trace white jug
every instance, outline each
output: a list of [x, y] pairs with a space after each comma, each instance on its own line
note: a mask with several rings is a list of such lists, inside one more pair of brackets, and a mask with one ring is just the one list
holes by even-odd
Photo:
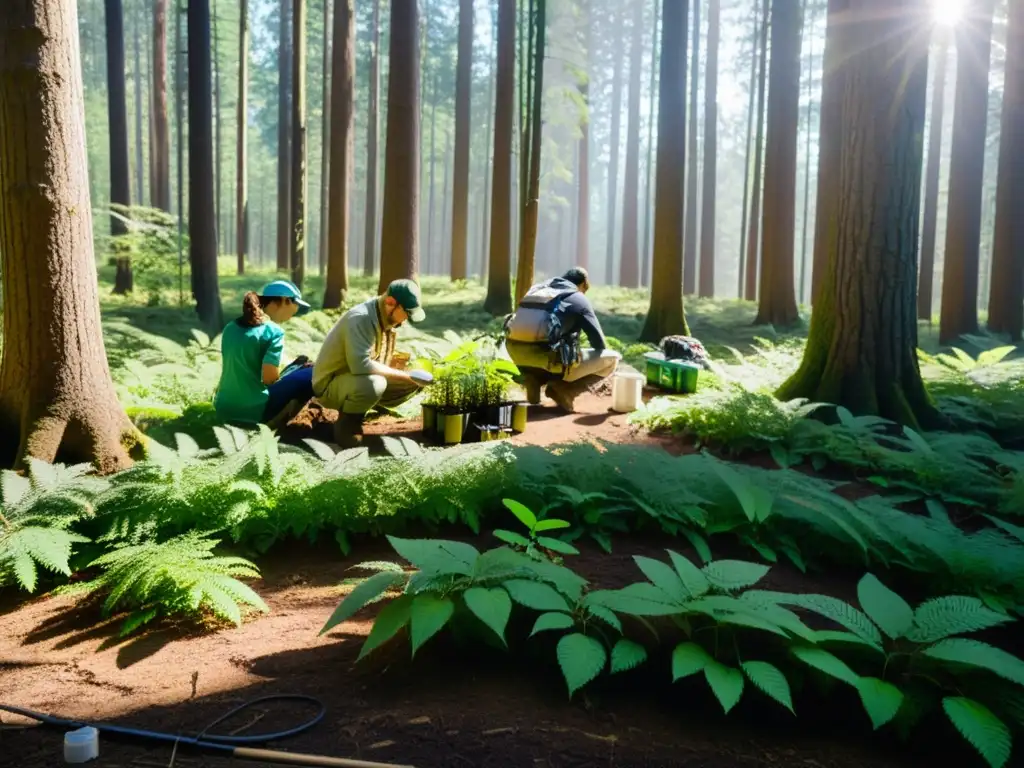
[[642, 401], [642, 391], [645, 377], [637, 372], [628, 370], [616, 371], [613, 377], [612, 396], [612, 409], [617, 412], [626, 413], [637, 410]]

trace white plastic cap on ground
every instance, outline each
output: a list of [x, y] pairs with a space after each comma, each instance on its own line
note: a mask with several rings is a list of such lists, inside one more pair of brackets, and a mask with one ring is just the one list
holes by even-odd
[[66, 733], [64, 741], [64, 754], [65, 762], [71, 764], [81, 764], [99, 757], [99, 734], [97, 729], [92, 727], [84, 727], [77, 730]]

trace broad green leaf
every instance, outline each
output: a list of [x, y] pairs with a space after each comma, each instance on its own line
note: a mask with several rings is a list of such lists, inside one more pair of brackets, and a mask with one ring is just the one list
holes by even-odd
[[923, 453], [930, 454], [934, 453], [934, 450], [924, 437], [911, 428], [905, 426], [903, 429], [904, 433], [914, 448]]
[[705, 677], [712, 690], [722, 706], [726, 714], [736, 705], [741, 698], [744, 686], [744, 678], [740, 670], [726, 666], [712, 659], [705, 665], [704, 670]]
[[548, 612], [539, 615], [531, 632], [531, 637], [539, 632], [553, 630], [568, 629], [572, 627], [574, 623], [572, 618], [569, 614], [560, 612]]
[[949, 638], [940, 641], [924, 650], [923, 654], [934, 659], [953, 662], [988, 670], [1001, 677], [1024, 687], [1024, 661], [1014, 655], [981, 641], [963, 638]]
[[987, 518], [995, 525], [1014, 538], [1023, 543], [1024, 543], [1024, 527], [1012, 524], [990, 515], [983, 515]]
[[534, 531], [537, 533], [560, 529], [566, 529], [571, 527], [571, 523], [567, 521], [559, 519], [547, 519], [538, 521], [534, 527]]
[[857, 585], [858, 599], [863, 610], [874, 623], [890, 638], [897, 639], [904, 636], [913, 626], [914, 613], [906, 601], [879, 581], [874, 575], [869, 573], [864, 576]]
[[550, 586], [542, 582], [522, 579], [504, 581], [503, 585], [513, 600], [518, 603], [532, 609], [542, 611], [556, 611], [569, 612], [571, 609], [563, 596]]
[[712, 559], [712, 554], [709, 546], [706, 540], [700, 533], [684, 528], [682, 531], [683, 535], [689, 540], [703, 563], [709, 563]]
[[673, 568], [663, 562], [647, 557], [637, 555], [633, 559], [644, 574], [665, 596], [667, 602], [677, 602], [682, 603], [691, 595]]
[[499, 587], [491, 588], [473, 587], [465, 591], [463, 597], [467, 606], [479, 619], [496, 633], [503, 643], [505, 642], [504, 633], [511, 612], [512, 604], [507, 592]]
[[1004, 346], [982, 351], [978, 356], [977, 361], [978, 365], [986, 366], [999, 364], [1003, 359], [1016, 350], [1016, 346]]
[[673, 682], [685, 677], [695, 674], [704, 670], [706, 666], [714, 660], [703, 648], [694, 642], [685, 642], [676, 646], [672, 654], [672, 668]]
[[825, 595], [787, 593], [757, 590], [744, 593], [744, 599], [764, 599], [775, 603], [803, 608], [812, 611], [841, 625], [872, 645], [882, 648], [882, 636], [878, 629], [865, 614], [844, 601]]
[[449, 598], [428, 594], [417, 595], [414, 599], [410, 611], [410, 632], [413, 657], [422, 645], [434, 635], [441, 630], [451, 617], [454, 611], [454, 602]]
[[950, 720], [961, 734], [978, 752], [991, 768], [1003, 768], [1010, 759], [1012, 748], [1012, 738], [1008, 727], [986, 707], [978, 702], [964, 697], [945, 697], [942, 702], [944, 710]]
[[851, 632], [828, 630], [814, 632], [811, 640], [816, 643], [839, 642], [859, 645], [876, 650], [881, 650], [878, 646]]
[[855, 427], [857, 423], [856, 418], [848, 409], [842, 406], [836, 406], [836, 413], [842, 425], [849, 428]]
[[771, 515], [774, 498], [770, 491], [760, 486], [751, 486], [750, 491], [754, 500], [754, 522], [763, 522]]
[[712, 586], [723, 591], [736, 591], [751, 586], [761, 580], [770, 570], [769, 566], [737, 560], [719, 560], [708, 564], [703, 568], [703, 572]]
[[475, 548], [462, 542], [434, 539], [404, 539], [388, 535], [387, 539], [396, 552], [417, 568], [439, 575], [448, 574], [471, 575], [476, 561], [480, 554]]
[[560, 638], [557, 647], [557, 658], [568, 687], [570, 699], [575, 692], [598, 676], [605, 666], [607, 659], [607, 654], [603, 645], [597, 639], [578, 633], [573, 633]]
[[588, 603], [587, 608], [589, 614], [595, 618], [600, 620], [616, 629], [620, 634], [622, 631], [622, 625], [616, 614], [606, 607], [599, 605], [592, 605]]
[[876, 730], [891, 721], [897, 714], [904, 700], [904, 695], [897, 687], [883, 680], [873, 677], [861, 677], [856, 683], [856, 687], [863, 705]]
[[670, 602], [666, 594], [650, 583], [635, 583], [618, 590], [600, 590], [589, 594], [591, 604], [604, 606], [616, 612], [638, 616], [666, 616], [681, 613], [684, 607], [681, 603]]
[[391, 571], [381, 571], [358, 583], [345, 597], [332, 614], [319, 633], [323, 635], [338, 625], [346, 621], [366, 605], [389, 589], [402, 583], [405, 579], [404, 574]]
[[532, 532], [537, 524], [537, 519], [533, 512], [527, 507], [521, 503], [512, 499], [503, 499], [504, 506], [512, 512], [522, 524]]
[[178, 453], [183, 458], [190, 459], [196, 457], [200, 452], [200, 447], [190, 435], [183, 433], [177, 433], [174, 435]]
[[757, 518], [757, 499], [753, 491], [753, 487], [749, 481], [723, 462], [715, 460], [711, 463], [711, 467], [736, 498], [744, 514], [750, 522], [755, 522]]
[[856, 687], [859, 676], [842, 661], [831, 653], [822, 649], [810, 646], [793, 646], [792, 652], [796, 658], [826, 674]]
[[921, 604], [914, 612], [914, 625], [907, 634], [907, 638], [917, 643], [931, 643], [950, 636], [979, 631], [1012, 621], [1010, 617], [987, 608], [982, 600], [975, 597], [963, 596], [947, 596], [929, 600]]
[[791, 691], [787, 678], [777, 667], [769, 663], [761, 661], [750, 661], [742, 663], [742, 669], [754, 686], [792, 712], [794, 712], [792, 702]]
[[530, 543], [529, 539], [517, 533], [501, 529], [495, 529], [492, 533], [498, 539], [514, 546], [527, 547]]
[[378, 615], [368, 636], [361, 649], [358, 659], [360, 660], [384, 643], [391, 639], [410, 621], [410, 609], [413, 597], [408, 595], [404, 595], [385, 605]]
[[620, 638], [612, 649], [611, 658], [611, 673], [615, 673], [632, 669], [646, 661], [648, 654], [647, 649], [642, 645], [626, 638]]
[[31, 489], [31, 481], [27, 478], [18, 474], [11, 470], [3, 470], [0, 476], [0, 491], [2, 491], [0, 498], [6, 506], [13, 507], [23, 500]]
[[707, 593], [710, 588], [710, 583], [702, 571], [684, 556], [669, 549], [668, 554], [683, 585], [689, 595], [695, 598], [700, 597]]
[[579, 554], [579, 550], [570, 544], [561, 540], [550, 537], [540, 536], [536, 539], [538, 545], [552, 551], [560, 554], [575, 555]]

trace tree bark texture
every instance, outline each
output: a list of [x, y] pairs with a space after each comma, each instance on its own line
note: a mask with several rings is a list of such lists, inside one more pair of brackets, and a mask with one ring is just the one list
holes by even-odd
[[[623, 45], [624, 34], [616, 34], [616, 40], [612, 94], [610, 137], [610, 155], [609, 159], [606, 216], [606, 284], [614, 285], [615, 243], [617, 208], [618, 175], [620, 142], [622, 87], [622, 74], [624, 54]], [[613, 23], [619, 24], [622, 17], [621, 12], [617, 11], [612, 15]]]
[[942, 149], [942, 137], [945, 108], [946, 77], [949, 41], [949, 35], [944, 29], [940, 34], [937, 64], [933, 84], [928, 152], [925, 176], [924, 206], [921, 239], [921, 250], [918, 289], [918, 318], [931, 322], [933, 301], [938, 200]]
[[688, 0], [662, 0], [662, 33], [660, 63], [658, 136], [651, 302], [640, 337], [640, 341], [657, 342], [667, 335], [689, 333], [683, 309], [682, 279], [683, 265], [683, 188], [685, 163], [686, 115], [685, 92]]
[[452, 212], [451, 280], [461, 280], [467, 278], [467, 242], [468, 238], [471, 125], [472, 59], [474, 22], [473, 15], [473, 0], [460, 0], [456, 89], [455, 146]]
[[[108, 118], [110, 165], [110, 205], [127, 208], [131, 205], [129, 147], [127, 118], [123, 12], [121, 0], [105, 0], [105, 17], [107, 52]], [[116, 262], [114, 293], [123, 295], [134, 288], [130, 256], [119, 255]], [[114, 212], [110, 220], [111, 234], [116, 236], [128, 233], [126, 223], [118, 216], [124, 216], [127, 211]]]
[[693, 0], [693, 22], [691, 30], [691, 51], [689, 93], [688, 158], [685, 201], [684, 252], [683, 292], [686, 296], [696, 293], [698, 233], [698, 199], [700, 160], [698, 149], [698, 115], [700, 48], [700, 8], [703, 0]]
[[307, 190], [306, 162], [307, 156], [306, 84], [307, 80], [306, 65], [306, 0], [293, 0], [292, 14], [293, 26], [292, 43], [293, 59], [292, 63], [291, 176], [290, 190], [291, 238], [290, 262], [292, 282], [301, 289], [305, 278], [306, 264], [307, 208], [306, 200]]
[[640, 98], [642, 66], [643, 21], [644, 3], [640, 0], [633, 0], [633, 25], [630, 56], [630, 78], [629, 83], [626, 150], [623, 192], [622, 237], [620, 260], [619, 285], [630, 288], [639, 287], [639, 210]]
[[709, 0], [705, 98], [705, 113], [703, 185], [703, 193], [701, 197], [701, 239], [698, 293], [700, 297], [713, 297], [715, 293], [715, 258], [717, 171], [717, 122], [718, 118], [717, 101], [718, 65], [720, 36], [721, 0]]
[[756, 300], [760, 258], [760, 245], [761, 207], [763, 195], [762, 176], [762, 167], [764, 147], [765, 107], [765, 91], [767, 82], [769, 17], [770, 9], [769, 0], [764, 0], [761, 29], [757, 103], [757, 119], [754, 156], [754, 163], [747, 237], [747, 252], [745, 282], [745, 298], [751, 301]]
[[653, 214], [653, 195], [651, 187], [653, 171], [653, 130], [657, 100], [654, 96], [656, 89], [658, 65], [658, 33], [660, 17], [660, 4], [655, 1], [654, 6], [651, 45], [651, 58], [649, 92], [649, 102], [644, 191], [644, 236], [641, 257], [640, 280], [642, 286], [648, 287], [650, 280], [651, 241], [650, 243]]
[[367, 127], [367, 166], [365, 212], [364, 262], [363, 267], [364, 275], [372, 275], [376, 269], [378, 188], [379, 99], [380, 81], [380, 0], [370, 0], [373, 4], [373, 20], [369, 70], [369, 83]]
[[145, 195], [145, 147], [143, 125], [143, 120], [142, 57], [139, 14], [135, 13], [132, 17], [133, 51], [133, 89], [135, 120], [135, 148], [136, 199], [139, 205], [144, 205]]
[[[330, 121], [332, 108], [331, 70], [333, 63], [330, 34], [331, 16], [331, 0], [323, 0], [322, 8], [323, 14], [323, 27], [322, 46], [323, 50], [322, 69], [322, 88], [323, 96], [321, 130], [320, 209], [317, 253], [318, 257], [318, 273], [320, 277], [326, 277], [329, 245], [329, 204], [331, 141]], [[346, 285], [347, 281], [348, 256], [346, 256]], [[348, 253], [354, 250], [354, 246], [349, 246]], [[355, 228], [349, 226], [350, 236]]]
[[141, 439], [119, 404], [108, 368], [103, 339], [94, 256], [91, 205], [86, 163], [84, 98], [75, 0], [6, 0], [0, 6], [0, 262], [2, 266], [3, 342], [0, 373], [0, 464], [20, 466], [29, 457], [49, 462], [95, 463], [102, 472], [121, 470], [130, 464], [129, 450]]
[[417, 0], [392, 0], [389, 63], [384, 201], [379, 292], [383, 293], [392, 280], [402, 278], [417, 279], [419, 270], [419, 134], [419, 30]]
[[326, 310], [340, 307], [348, 288], [348, 265], [350, 217], [350, 194], [352, 175], [354, 144], [353, 136], [355, 57], [355, 22], [353, 0], [335, 0], [331, 87], [331, 127], [329, 199], [328, 232], [329, 241], [326, 285], [323, 305]]
[[748, 216], [749, 211], [751, 163], [750, 154], [753, 136], [756, 84], [758, 77], [758, 53], [761, 19], [759, 13], [759, 5], [755, 2], [750, 77], [750, 86], [748, 100], [748, 114], [745, 138], [744, 163], [744, 186], [741, 213], [740, 240], [740, 250], [738, 264], [738, 278], [737, 297], [741, 299], [745, 298], [745, 281], [746, 275]]
[[170, 157], [170, 141], [168, 115], [167, 76], [167, 16], [168, 0], [154, 0], [153, 51], [153, 138], [154, 146], [152, 147], [154, 176], [151, 186], [153, 193], [152, 206], [164, 211], [171, 211]]
[[237, 275], [243, 275], [245, 270], [245, 261], [248, 250], [248, 189], [247, 166], [248, 145], [247, 136], [247, 117], [249, 34], [248, 5], [249, 0], [240, 0], [239, 13], [239, 84], [237, 109], [236, 182], [236, 234], [237, 256]]
[[277, 203], [277, 271], [289, 271], [291, 262], [291, 224], [292, 220], [290, 211], [291, 199], [291, 101], [290, 97], [291, 83], [291, 29], [289, 21], [289, 12], [291, 4], [288, 0], [280, 0], [278, 67], [279, 82], [278, 95], [278, 166]]
[[581, 10], [583, 29], [583, 43], [585, 62], [584, 80], [579, 87], [581, 100], [586, 107], [586, 111], [581, 115], [577, 155], [577, 177], [576, 258], [576, 264], [584, 268], [589, 268], [590, 193], [589, 158], [590, 124], [590, 96], [589, 79], [591, 75], [591, 6], [587, 0], [583, 0]]
[[927, 36], [920, 33], [929, 21], [930, 6], [927, 0], [851, 0], [844, 28], [852, 52], [843, 65], [842, 156], [838, 185], [828, 185], [838, 193], [836, 228], [801, 367], [777, 394], [782, 399], [801, 397], [846, 407], [856, 415], [877, 415], [912, 427], [928, 426], [938, 418], [925, 390], [918, 367], [915, 296], [920, 189], [927, 82]]

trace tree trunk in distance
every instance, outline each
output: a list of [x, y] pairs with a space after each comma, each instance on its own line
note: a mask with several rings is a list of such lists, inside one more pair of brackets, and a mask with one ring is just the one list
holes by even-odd
[[583, 0], [581, 7], [583, 29], [585, 65], [584, 81], [579, 87], [581, 99], [586, 106], [587, 111], [583, 116], [580, 123], [580, 137], [578, 141], [576, 247], [575, 264], [589, 269], [590, 195], [589, 158], [590, 124], [590, 95], [589, 80], [592, 68], [591, 43], [591, 9], [590, 0]]
[[704, 157], [702, 207], [700, 263], [699, 276], [699, 297], [713, 297], [715, 293], [715, 260], [717, 165], [717, 91], [721, 9], [719, 0], [709, 0], [708, 30], [705, 96], [705, 133], [703, 153]]
[[[329, 239], [329, 190], [331, 143], [330, 120], [332, 110], [331, 101], [332, 95], [330, 78], [333, 65], [329, 32], [331, 20], [331, 0], [323, 0], [323, 59], [322, 80], [323, 96], [321, 134], [321, 176], [320, 193], [321, 201], [318, 251], [318, 272], [320, 277], [326, 277], [327, 268]], [[346, 256], [346, 290], [347, 284], [348, 255]], [[355, 249], [349, 246], [348, 253]]]
[[660, 60], [658, 138], [656, 173], [656, 188], [651, 302], [639, 340], [656, 343], [669, 334], [690, 334], [683, 310], [682, 280], [683, 262], [683, 191], [686, 138], [686, 109], [685, 98], [688, 0], [662, 0], [662, 32]]
[[248, 251], [248, 215], [247, 154], [248, 150], [247, 135], [247, 116], [248, 66], [249, 44], [248, 0], [240, 0], [239, 19], [239, 84], [237, 110], [236, 225], [237, 265], [237, 275], [243, 275], [245, 270], [245, 258]]
[[988, 81], [995, 0], [970, 0], [955, 30], [958, 55], [951, 158], [950, 163], [947, 222], [939, 338], [942, 344], [954, 342], [963, 334], [976, 333], [978, 329], [977, 313], [983, 181], [988, 103]]
[[751, 171], [750, 152], [753, 139], [754, 114], [756, 85], [758, 77], [758, 48], [760, 36], [760, 26], [762, 22], [759, 15], [759, 6], [755, 1], [754, 8], [754, 31], [751, 57], [750, 84], [748, 103], [748, 112], [744, 158], [744, 188], [741, 208], [740, 249], [738, 265], [738, 280], [737, 297], [741, 299], [745, 298], [746, 262], [749, 257], [747, 253], [748, 205], [751, 192], [750, 187], [750, 177]]
[[290, 0], [280, 0], [279, 12], [280, 16], [278, 60], [279, 85], [278, 92], [278, 173], [277, 196], [277, 271], [289, 271], [291, 262], [291, 215], [290, 211], [291, 199], [291, 101], [290, 97], [291, 79], [291, 28], [289, 22]]
[[418, 279], [419, 265], [418, 225], [419, 221], [419, 75], [418, 9], [416, 0], [392, 0], [389, 62], [384, 199], [379, 293], [383, 293], [392, 280], [403, 278]]
[[1014, 343], [1021, 338], [1024, 321], [1024, 217], [1024, 157], [1020, 150], [1024, 145], [1024, 5], [1010, 2], [1008, 13], [1006, 45], [1006, 69], [1001, 126], [993, 252], [988, 311], [988, 327], [991, 332], [1008, 334]]
[[153, 164], [155, 177], [152, 187], [154, 192], [152, 204], [155, 208], [169, 212], [171, 208], [170, 173], [170, 144], [168, 114], [167, 81], [167, 0], [154, 0], [153, 80], [153, 137], [154, 145], [151, 150], [154, 156]]
[[497, 15], [496, 6], [492, 3], [490, 7], [494, 47], [491, 59], [491, 64], [488, 75], [488, 89], [485, 130], [485, 137], [488, 148], [485, 154], [485, 163], [483, 197], [483, 218], [480, 239], [480, 255], [479, 276], [482, 282], [487, 282], [489, 260], [488, 247], [490, 228], [490, 213], [493, 196], [492, 192], [491, 175], [493, 161], [490, 154], [493, 150], [492, 123], [494, 117], [495, 93], [494, 94], [498, 43], [496, 31], [497, 27]]
[[843, 65], [848, 55], [844, 33], [846, 20], [850, 13], [850, 0], [829, 0], [827, 8], [826, 37], [823, 55], [823, 81], [820, 111], [815, 230], [811, 283], [811, 302], [815, 305], [828, 264], [828, 260], [835, 246], [834, 242], [838, 225], [837, 215], [838, 187], [840, 180], [843, 126], [842, 112], [844, 87], [842, 79]]
[[215, 234], [217, 246], [216, 252], [219, 258], [222, 234], [227, 231], [222, 214], [223, 157], [221, 103], [220, 51], [217, 0], [212, 0], [212, 16], [211, 20], [213, 41], [212, 57], [213, 85], [213, 107], [215, 154], [214, 174], [215, 186]]
[[660, 4], [655, 0], [654, 7], [651, 52], [651, 65], [649, 91], [649, 104], [647, 142], [647, 152], [644, 191], [644, 238], [641, 259], [640, 280], [641, 286], [646, 287], [650, 283], [651, 233], [653, 214], [653, 200], [651, 187], [653, 160], [653, 130], [656, 101], [655, 97], [657, 78], [657, 55], [658, 47], [657, 43], [660, 14]]
[[433, 228], [435, 217], [435, 180], [436, 158], [436, 125], [437, 95], [439, 72], [435, 72], [431, 88], [430, 152], [428, 194], [426, 246], [424, 250], [422, 267], [425, 274], [433, 274], [431, 264], [434, 254]]
[[290, 202], [291, 226], [290, 258], [291, 281], [301, 289], [305, 278], [306, 264], [307, 205], [306, 150], [307, 132], [306, 109], [306, 0], [293, 0], [292, 11], [293, 30], [292, 35], [292, 62], [291, 165]]
[[379, 53], [380, 43], [380, 0], [370, 0], [373, 4], [373, 20], [370, 59], [367, 137], [367, 172], [366, 186], [364, 260], [363, 271], [366, 276], [372, 275], [376, 267], [377, 233], [377, 202], [378, 182], [379, 100], [380, 78]]
[[126, 416], [115, 393], [104, 348], [93, 246], [92, 218], [87, 169], [78, 19], [75, 0], [8, 0], [0, 6], [0, 147], [0, 258], [3, 275], [3, 347], [0, 371], [0, 464], [23, 468], [28, 457], [48, 462], [93, 463], [103, 472], [121, 470], [132, 462], [127, 452], [142, 439]]
[[[128, 208], [131, 204], [125, 70], [123, 11], [121, 0], [105, 0], [105, 17], [107, 52], [108, 108], [111, 191], [110, 196], [111, 205]], [[121, 295], [132, 291], [133, 279], [130, 257], [123, 255], [117, 257], [114, 292]], [[120, 216], [127, 213], [122, 210], [119, 214], [115, 212], [110, 218], [111, 234], [116, 236], [126, 234], [128, 230]]]
[[926, 392], [918, 367], [915, 292], [917, 238], [906, 234], [916, 232], [920, 210], [922, 147], [927, 85], [927, 36], [920, 31], [929, 23], [930, 5], [926, 0], [851, 0], [842, 35], [850, 42], [840, 80], [845, 81], [840, 184], [827, 186], [839, 195], [834, 237], [800, 369], [778, 391], [780, 400], [801, 397], [845, 407], [857, 415], [876, 415], [916, 428], [936, 423], [938, 415]]
[[[439, 265], [439, 272], [444, 272], [443, 255], [450, 250], [448, 223], [450, 219], [447, 203], [449, 199], [449, 190], [451, 182], [451, 170], [453, 150], [450, 139], [450, 135], [446, 133], [445, 142], [445, 159], [443, 175], [444, 178], [442, 200], [442, 220], [441, 247], [439, 251], [442, 261]], [[450, 262], [448, 266], [450, 273]]]
[[142, 63], [139, 14], [135, 13], [132, 20], [133, 48], [133, 79], [135, 118], [135, 143], [137, 203], [144, 206], [145, 194], [145, 187], [143, 114]]
[[814, 14], [807, 0], [803, 1], [804, 28], [808, 34], [809, 51], [806, 90], [807, 101], [806, 118], [806, 137], [803, 188], [803, 200], [799, 286], [797, 299], [799, 303], [806, 303], [806, 284], [808, 268], [809, 199], [810, 201], [812, 136], [811, 132], [813, 105], [813, 90], [812, 79], [815, 59], [814, 52]]
[[[618, 176], [621, 114], [622, 69], [624, 56], [623, 45], [624, 34], [616, 34], [614, 69], [612, 92], [612, 105], [610, 115], [611, 124], [610, 131], [610, 154], [608, 172], [606, 243], [606, 285], [614, 285], [614, 248], [616, 227]], [[617, 14], [613, 14], [613, 23], [618, 23], [622, 18]]]
[[760, 244], [761, 207], [763, 194], [762, 179], [762, 161], [764, 149], [765, 109], [765, 94], [767, 79], [767, 57], [770, 7], [769, 0], [764, 0], [761, 30], [757, 104], [757, 124], [755, 142], [753, 181], [751, 192], [751, 208], [748, 223], [748, 234], [745, 282], [745, 299], [751, 301], [757, 300], [757, 288], [760, 258]]
[[688, 124], [688, 159], [685, 200], [684, 253], [683, 295], [696, 294], [698, 199], [700, 159], [698, 151], [698, 101], [700, 50], [700, 8], [703, 0], [693, 0], [693, 22], [691, 30], [691, 50]]
[[451, 277], [452, 281], [465, 279], [467, 275], [467, 254], [471, 128], [472, 54], [474, 25], [473, 12], [473, 0], [460, 0], [456, 89], [455, 146], [452, 215]]
[[348, 265], [350, 217], [350, 199], [354, 146], [353, 132], [354, 112], [355, 42], [355, 22], [353, 0], [335, 0], [331, 85], [331, 128], [329, 198], [328, 235], [329, 241], [326, 285], [323, 303], [325, 310], [340, 307], [348, 289]]
[[[175, 0], [175, 95], [176, 165], [177, 186], [176, 190], [177, 206], [177, 239], [179, 307], [184, 307], [184, 249], [183, 245], [185, 224], [185, 198], [184, 149], [185, 141], [184, 136], [186, 81], [184, 48], [182, 42], [182, 19], [185, 12], [182, 6], [183, 0]], [[195, 295], [195, 275], [190, 271], [190, 291]]]
[[640, 98], [641, 81], [644, 1], [633, 0], [633, 33], [631, 42], [626, 151], [623, 193], [622, 236], [620, 259], [619, 285], [629, 288], [636, 288], [640, 285], [639, 268], [639, 182]]
[[770, 324], [777, 327], [788, 327], [799, 320], [794, 283], [796, 180], [799, 115], [801, 32], [801, 7], [793, 0], [777, 0], [772, 5], [771, 34], [770, 94], [768, 104], [766, 155], [764, 182], [764, 222], [762, 230], [762, 248], [759, 305], [755, 325]]
[[946, 75], [948, 59], [949, 31], [940, 28], [938, 32], [939, 38], [938, 61], [934, 79], [930, 117], [930, 128], [927, 161], [925, 176], [924, 209], [921, 237], [921, 250], [917, 305], [918, 319], [931, 322], [934, 286], [935, 250], [937, 231], [937, 216], [942, 147], [942, 137], [945, 108]]
[[224, 324], [218, 284], [216, 222], [211, 213], [214, 209], [214, 180], [210, 0], [189, 0], [187, 16], [188, 24], [189, 168], [189, 229], [190, 257], [197, 314], [204, 327], [211, 332], [219, 331]]

